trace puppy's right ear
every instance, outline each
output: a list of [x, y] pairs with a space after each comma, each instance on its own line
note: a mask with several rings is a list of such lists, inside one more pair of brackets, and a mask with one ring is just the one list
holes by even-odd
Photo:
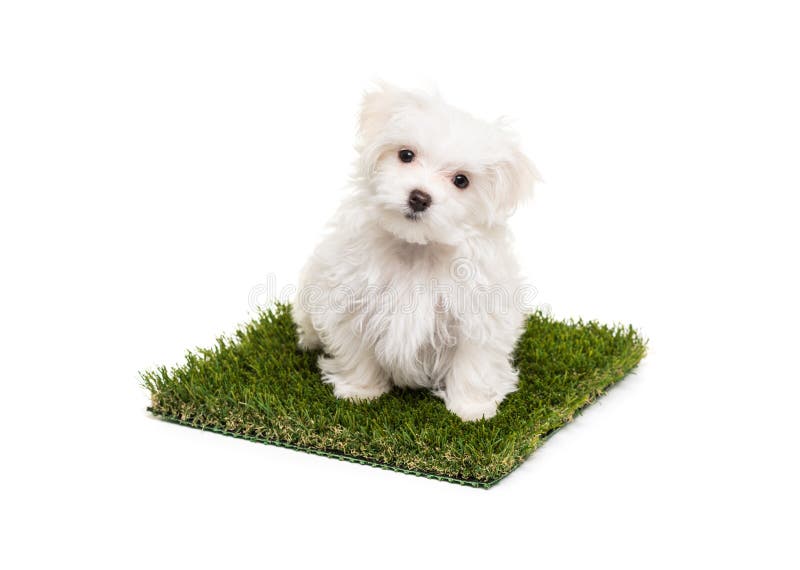
[[362, 101], [358, 130], [362, 142], [367, 143], [375, 138], [386, 126], [398, 108], [408, 96], [408, 93], [394, 86], [384, 82], [378, 82], [376, 89], [366, 92]]

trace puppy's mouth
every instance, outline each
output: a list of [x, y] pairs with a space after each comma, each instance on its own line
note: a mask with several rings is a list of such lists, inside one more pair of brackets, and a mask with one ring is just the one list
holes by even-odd
[[421, 217], [421, 213], [411, 211], [407, 211], [406, 213], [405, 211], [404, 217], [408, 220], [413, 221], [415, 222], [420, 220], [422, 216]]

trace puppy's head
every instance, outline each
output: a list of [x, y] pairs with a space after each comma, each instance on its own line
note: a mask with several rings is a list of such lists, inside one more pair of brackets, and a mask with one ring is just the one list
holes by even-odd
[[520, 152], [513, 135], [500, 124], [484, 122], [448, 105], [437, 95], [399, 89], [383, 84], [379, 89], [367, 94], [362, 105], [359, 133], [359, 176], [369, 189], [368, 200], [378, 223], [401, 239], [422, 244], [431, 242], [454, 244], [505, 222], [519, 203], [530, 195], [537, 174], [531, 162]]

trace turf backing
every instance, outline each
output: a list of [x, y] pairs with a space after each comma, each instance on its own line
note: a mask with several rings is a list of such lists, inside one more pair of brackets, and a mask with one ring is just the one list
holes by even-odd
[[296, 335], [288, 304], [264, 311], [230, 337], [220, 337], [214, 347], [187, 352], [185, 364], [171, 369], [163, 367], [142, 373], [143, 385], [151, 392], [151, 413], [170, 421], [223, 434], [476, 487], [490, 487], [514, 470], [551, 434], [636, 366], [646, 353], [646, 341], [630, 326], [607, 326], [592, 322], [559, 322], [539, 313], [531, 315], [513, 356], [520, 373], [519, 390], [508, 396], [493, 419], [465, 423], [445, 409], [443, 402], [424, 391], [395, 390], [373, 402], [357, 403], [335, 399], [330, 386], [322, 383], [316, 365], [317, 353], [301, 352], [296, 346]]

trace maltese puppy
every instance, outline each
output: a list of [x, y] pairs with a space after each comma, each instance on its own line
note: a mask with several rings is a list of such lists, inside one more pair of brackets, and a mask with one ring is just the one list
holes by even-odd
[[443, 400], [447, 408], [465, 421], [493, 417], [505, 396], [517, 389], [518, 377], [510, 359], [526, 319], [518, 266], [511, 252], [507, 220], [517, 205], [531, 193], [537, 171], [520, 151], [513, 135], [500, 123], [486, 123], [445, 103], [439, 96], [382, 85], [365, 96], [361, 109], [357, 148], [359, 155], [351, 192], [333, 220], [328, 234], [301, 272], [298, 294], [292, 309], [302, 350], [325, 350], [318, 363], [324, 382], [331, 384], [336, 397], [359, 401], [374, 399], [396, 387], [428, 389]]

